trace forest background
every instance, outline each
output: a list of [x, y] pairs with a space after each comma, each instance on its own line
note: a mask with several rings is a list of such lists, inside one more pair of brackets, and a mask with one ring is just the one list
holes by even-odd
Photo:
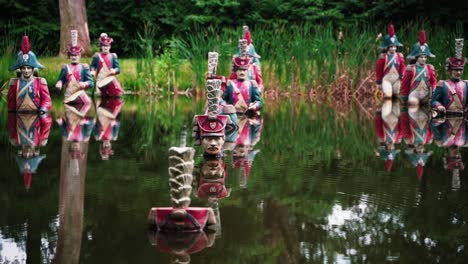
[[[93, 52], [98, 50], [98, 40], [100, 33], [106, 32], [115, 40], [111, 50], [117, 53], [120, 58], [160, 58], [166, 53], [181, 59], [190, 59], [196, 56], [192, 49], [200, 48], [205, 40], [207, 45], [200, 50], [199, 60], [206, 59], [206, 50], [212, 49], [213, 40], [220, 42], [229, 42], [228, 56], [234, 53], [238, 38], [242, 37], [241, 26], [245, 24], [250, 26], [254, 42], [260, 55], [270, 61], [265, 64], [268, 70], [279, 76], [286, 75], [282, 84], [290, 84], [294, 86], [294, 82], [303, 87], [313, 85], [302, 79], [311, 77], [300, 72], [312, 68], [320, 68], [315, 74], [319, 77], [325, 71], [330, 73], [324, 82], [330, 82], [344, 70], [336, 67], [335, 60], [343, 61], [351, 68], [357, 65], [373, 64], [380, 41], [374, 40], [378, 33], [386, 34], [388, 23], [395, 24], [398, 36], [405, 45], [405, 55], [416, 40], [419, 30], [423, 28], [429, 31], [428, 42], [432, 50], [440, 53], [441, 48], [446, 51], [436, 61], [428, 62], [443, 69], [443, 60], [453, 53], [453, 37], [464, 37], [463, 29], [468, 22], [467, 9], [453, 1], [391, 0], [341, 0], [261, 0], [257, 1], [237, 0], [179, 0], [167, 1], [145, 0], [79, 0], [86, 5], [87, 20]], [[59, 55], [61, 26], [60, 19], [59, 0], [15, 0], [0, 0], [0, 54], [18, 50], [21, 37], [25, 33], [29, 35], [32, 43], [32, 50], [41, 57], [54, 57]], [[281, 62], [287, 61], [296, 58], [296, 72], [285, 72]], [[338, 58], [339, 54], [352, 54], [355, 47], [357, 59]], [[299, 62], [300, 58], [317, 57], [315, 53], [324, 53], [319, 55], [316, 62]], [[220, 39], [225, 31], [238, 32], [231, 39]], [[338, 40], [340, 31], [344, 33], [344, 44], [341, 48], [334, 40]], [[320, 32], [327, 32], [327, 37], [320, 36], [321, 43], [316, 39]], [[364, 78], [363, 72], [354, 72], [352, 75]], [[195, 79], [202, 84], [202, 74], [198, 74]], [[202, 61], [198, 71], [202, 70], [207, 61]], [[197, 68], [192, 60], [191, 69], [196, 72]], [[327, 48], [338, 53], [326, 53]], [[278, 41], [286, 43], [278, 48]], [[168, 67], [178, 67], [173, 59], [173, 65]], [[267, 74], [265, 80], [272, 82]], [[179, 47], [178, 52], [174, 52], [174, 47]], [[139, 70], [144, 70], [143, 63]], [[270, 50], [275, 50], [276, 56]], [[168, 74], [164, 73], [164, 80]]]

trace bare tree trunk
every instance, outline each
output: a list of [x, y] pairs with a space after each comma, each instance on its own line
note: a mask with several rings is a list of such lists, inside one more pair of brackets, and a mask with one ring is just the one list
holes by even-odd
[[82, 55], [91, 55], [91, 45], [90, 40], [87, 20], [86, 5], [86, 0], [59, 0], [60, 18], [61, 24], [60, 43], [60, 47], [59, 56], [65, 56], [67, 53], [67, 47], [70, 42], [70, 30], [74, 29], [78, 31], [78, 42], [83, 49]]

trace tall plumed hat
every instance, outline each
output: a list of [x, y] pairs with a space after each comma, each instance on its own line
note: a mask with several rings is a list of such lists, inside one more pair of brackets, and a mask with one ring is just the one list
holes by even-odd
[[18, 69], [24, 66], [29, 66], [33, 68], [37, 68], [41, 69], [46, 68], [41, 64], [40, 64], [35, 54], [31, 51], [30, 50], [30, 46], [29, 39], [27, 35], [25, 35], [22, 40], [21, 51], [18, 52], [15, 64], [9, 68], [10, 72]]
[[390, 24], [388, 30], [388, 34], [384, 37], [383, 42], [380, 48], [383, 49], [385, 49], [389, 47], [390, 46], [395, 46], [399, 47], [403, 46], [399, 41], [395, 33], [394, 27], [393, 24]]
[[101, 46], [102, 45], [111, 45], [111, 44], [113, 41], [113, 39], [108, 36], [107, 33], [101, 33], [99, 40]]
[[421, 29], [419, 37], [419, 41], [413, 45], [413, 48], [411, 52], [407, 57], [407, 59], [411, 60], [416, 59], [416, 57], [421, 55], [425, 55], [432, 58], [436, 56], [435, 55], [431, 53], [430, 49], [427, 43], [426, 42], [426, 38], [425, 31]]
[[80, 55], [82, 50], [82, 48], [78, 43], [78, 31], [76, 30], [71, 30], [71, 39], [70, 43], [68, 47], [68, 55]]
[[455, 69], [459, 69], [463, 70], [467, 59], [463, 57], [463, 53], [464, 39], [455, 39], [455, 56], [453, 57], [447, 58], [446, 63], [446, 69], [449, 70]]

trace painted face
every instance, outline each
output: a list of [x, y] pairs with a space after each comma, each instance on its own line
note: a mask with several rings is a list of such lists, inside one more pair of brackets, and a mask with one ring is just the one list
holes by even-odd
[[223, 177], [224, 169], [222, 165], [224, 163], [220, 160], [211, 160], [205, 162], [202, 167], [202, 175], [209, 178], [221, 178]]
[[388, 53], [391, 54], [395, 54], [397, 50], [397, 47], [395, 46], [389, 46], [388, 49]]
[[33, 68], [30, 66], [23, 66], [20, 68], [21, 74], [24, 78], [30, 78], [32, 76], [33, 72]]
[[70, 59], [72, 64], [76, 64], [79, 63], [80, 59], [80, 55], [76, 54], [72, 54], [74, 55], [70, 55]]
[[225, 140], [224, 141], [224, 137], [216, 136], [209, 136], [207, 137], [203, 137], [202, 141], [202, 145], [205, 152], [205, 153], [214, 155], [219, 154], [221, 150]]
[[238, 69], [237, 69], [236, 73], [238, 81], [239, 80], [244, 80], [246, 79], [246, 75], [247, 71], [245, 68], [240, 68]]
[[450, 78], [453, 80], [460, 80], [463, 72], [463, 69], [451, 69], [450, 72]]
[[104, 53], [108, 53], [110, 50], [111, 46], [109, 45], [101, 45], [101, 51]]
[[81, 150], [81, 146], [79, 142], [72, 142], [70, 146], [70, 150], [73, 151], [79, 151]]
[[427, 61], [427, 56], [423, 54], [424, 55], [420, 55], [417, 59], [417, 64], [421, 66], [425, 65]]

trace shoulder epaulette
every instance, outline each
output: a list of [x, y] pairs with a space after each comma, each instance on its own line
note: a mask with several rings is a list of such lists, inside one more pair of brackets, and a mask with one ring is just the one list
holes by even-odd
[[115, 58], [119, 58], [118, 57], [116, 53], [112, 53], [112, 54]]
[[97, 52], [92, 56], [94, 57], [98, 57], [99, 55], [99, 53]]
[[413, 64], [409, 64], [408, 66], [407, 64], [406, 71], [408, 71], [408, 72], [413, 70], [414, 65]]
[[442, 80], [438, 81], [438, 82], [436, 86], [439, 87], [444, 87], [445, 81]]
[[83, 64], [83, 68], [87, 69], [91, 68], [89, 66], [89, 64], [83, 63], [82, 66]]
[[17, 78], [14, 78], [10, 79], [10, 81], [9, 86], [14, 85], [17, 79], [18, 81], [18, 78]]
[[384, 53], [380, 53], [379, 58], [380, 59], [381, 59], [385, 58], [385, 54]]
[[431, 64], [427, 64], [433, 71], [435, 69], [433, 65]]
[[40, 81], [41, 84], [46, 85], [47, 85], [47, 82], [45, 78], [43, 78], [39, 77]]

